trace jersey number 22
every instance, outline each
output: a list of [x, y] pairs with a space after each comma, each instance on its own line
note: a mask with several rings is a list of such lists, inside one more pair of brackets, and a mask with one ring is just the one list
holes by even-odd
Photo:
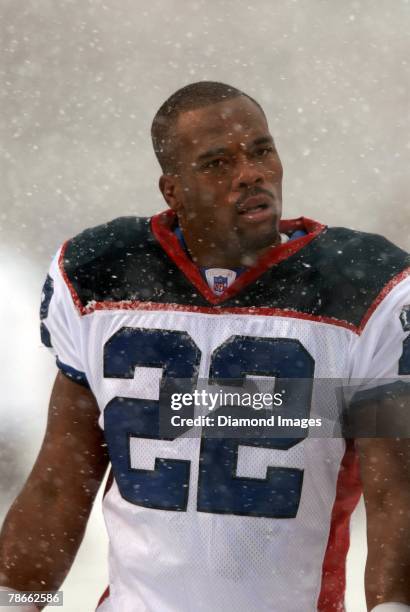
[[[224, 439], [203, 437], [201, 441], [197, 490], [197, 511], [205, 512], [276, 518], [291, 518], [296, 516], [302, 491], [303, 469], [267, 466], [265, 478], [238, 477], [236, 473], [239, 445], [286, 450], [301, 442], [301, 438], [270, 438]], [[126, 397], [115, 397], [107, 405], [104, 413], [105, 433], [115, 479], [123, 498], [136, 505], [170, 511], [185, 511], [188, 505], [191, 461], [187, 460], [156, 457], [154, 469], [136, 469], [131, 466], [130, 438], [159, 439], [159, 401]], [[298, 396], [297, 414], [309, 417], [314, 370], [314, 359], [297, 339], [256, 337], [234, 335], [213, 351], [210, 362], [209, 379], [244, 379], [246, 375], [267, 376], [289, 379], [308, 379], [311, 383], [304, 386], [303, 396]], [[108, 340], [104, 348], [104, 378], [133, 379], [136, 366], [162, 368], [162, 377], [191, 379], [194, 391], [201, 358], [201, 351], [187, 332], [170, 330], [123, 327]], [[292, 417], [292, 405], [286, 404], [286, 415]]]

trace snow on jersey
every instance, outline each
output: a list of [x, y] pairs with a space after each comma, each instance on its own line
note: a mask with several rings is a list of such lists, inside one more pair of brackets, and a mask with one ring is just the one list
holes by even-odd
[[[240, 439], [212, 440], [183, 437], [161, 439], [158, 432], [159, 383], [164, 376], [206, 378], [217, 370], [222, 378], [232, 371], [292, 378], [386, 378], [410, 373], [409, 330], [400, 315], [410, 302], [407, 255], [381, 237], [338, 228], [332, 230], [306, 219], [282, 222], [281, 232], [304, 230], [308, 235], [274, 248], [262, 257], [257, 268], [247, 270], [221, 295], [215, 295], [186, 256], [172, 232], [173, 214], [169, 211], [151, 219], [124, 218], [84, 232], [64, 245], [54, 260], [44, 288], [41, 312], [43, 342], [55, 351], [58, 365], [67, 376], [91, 388], [101, 410], [100, 424], [105, 430], [113, 471], [112, 484], [104, 498], [103, 507], [110, 540], [110, 586], [98, 610], [121, 612], [262, 612], [329, 611], [344, 610], [345, 562], [349, 538], [349, 519], [361, 492], [353, 443], [331, 438], [269, 439], [252, 446]], [[307, 416], [316, 417], [315, 394], [303, 399]]]

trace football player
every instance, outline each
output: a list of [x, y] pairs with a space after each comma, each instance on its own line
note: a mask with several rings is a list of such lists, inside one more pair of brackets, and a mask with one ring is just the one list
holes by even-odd
[[235, 88], [221, 83], [203, 82], [188, 85], [171, 96], [158, 111], [152, 125], [153, 146], [162, 169], [159, 185], [169, 209], [151, 218], [122, 217], [69, 239], [56, 254], [44, 287], [41, 311], [42, 342], [55, 352], [59, 370], [52, 393], [45, 439], [30, 477], [6, 517], [0, 540], [0, 583], [6, 591], [57, 591], [69, 570], [83, 536], [95, 496], [110, 461], [111, 468], [103, 503], [110, 543], [109, 560], [110, 584], [98, 604], [98, 612], [305, 612], [343, 610], [350, 516], [363, 490], [367, 513], [368, 552], [365, 582], [368, 609], [379, 612], [410, 611], [409, 444], [406, 439], [376, 437], [359, 439], [295, 437], [251, 439], [162, 435], [160, 429], [159, 389], [170, 379], [195, 380], [258, 377], [306, 380], [296, 406], [288, 404], [286, 416], [303, 413], [306, 418], [315, 415], [314, 379], [373, 380], [365, 392], [371, 398], [379, 379], [399, 379], [410, 373], [410, 342], [407, 315], [410, 299], [409, 256], [382, 237], [323, 225], [308, 219], [282, 220], [282, 165], [263, 110], [255, 100]]

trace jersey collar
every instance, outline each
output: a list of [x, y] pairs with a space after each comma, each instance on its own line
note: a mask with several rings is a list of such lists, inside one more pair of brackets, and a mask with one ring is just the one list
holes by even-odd
[[280, 232], [285, 234], [292, 233], [298, 230], [305, 230], [306, 235], [283, 244], [271, 247], [256, 263], [244, 272], [220, 295], [215, 295], [203, 278], [198, 267], [192, 262], [181, 246], [177, 237], [173, 232], [176, 222], [176, 214], [170, 209], [151, 217], [151, 226], [153, 234], [165, 252], [187, 278], [210, 304], [218, 305], [233, 297], [247, 286], [253, 282], [268, 269], [286, 259], [297, 252], [308, 244], [325, 229], [325, 225], [305, 217], [280, 221]]

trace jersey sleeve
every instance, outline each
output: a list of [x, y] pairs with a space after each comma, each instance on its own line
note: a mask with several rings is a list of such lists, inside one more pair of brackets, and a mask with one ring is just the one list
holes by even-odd
[[58, 368], [70, 379], [84, 386], [89, 387], [82, 358], [81, 327], [81, 318], [75, 306], [74, 302], [59, 265], [61, 248], [54, 257], [44, 284], [41, 298], [40, 315], [40, 331], [42, 344], [50, 349], [55, 357]]
[[[388, 411], [389, 422], [394, 425], [390, 428], [392, 435], [405, 436], [410, 435], [410, 409], [408, 409], [410, 397], [410, 275], [398, 282], [394, 287], [379, 303], [374, 309], [361, 335], [356, 342], [353, 354], [349, 393], [349, 405], [350, 415], [361, 406], [372, 403], [384, 411], [384, 424]], [[384, 430], [380, 428], [380, 414], [377, 428], [372, 414], [373, 423], [369, 435], [373, 432], [374, 435], [382, 434]]]
[[410, 342], [409, 338], [410, 326], [410, 275], [394, 286], [393, 288], [380, 302], [374, 310], [357, 342], [353, 354], [351, 378], [356, 379], [391, 379], [410, 374]]

